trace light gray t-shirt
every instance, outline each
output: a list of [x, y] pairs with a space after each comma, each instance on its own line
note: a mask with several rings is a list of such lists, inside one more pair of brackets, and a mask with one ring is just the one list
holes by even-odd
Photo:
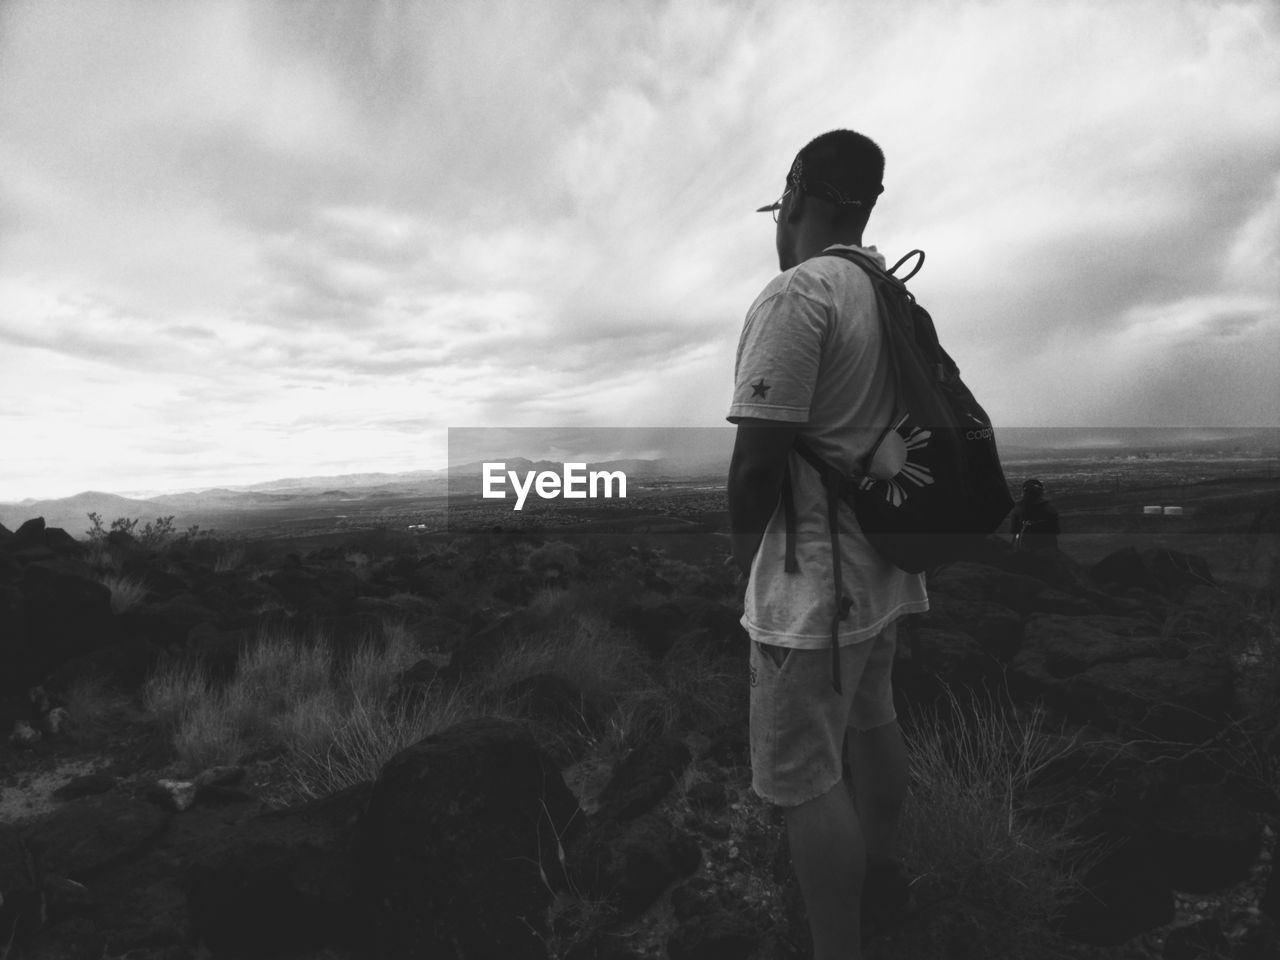
[[[859, 467], [893, 416], [892, 378], [871, 281], [858, 266], [840, 258], [818, 256], [805, 261], [771, 280], [748, 311], [737, 351], [734, 392], [727, 420], [752, 418], [801, 423], [801, 436], [825, 459], [851, 473]], [[781, 503], [774, 512], [751, 568], [742, 623], [754, 640], [793, 648], [820, 649], [829, 644], [833, 609], [832, 564], [826, 495], [817, 472], [792, 450], [788, 463], [796, 511], [797, 573], [784, 572], [785, 526]], [[905, 573], [880, 556], [861, 534], [852, 510], [841, 504], [839, 515], [842, 579], [853, 608], [838, 632], [841, 645], [872, 638], [899, 616], [929, 609], [923, 575]], [[884, 258], [872, 247], [851, 247], [872, 256], [884, 267]]]

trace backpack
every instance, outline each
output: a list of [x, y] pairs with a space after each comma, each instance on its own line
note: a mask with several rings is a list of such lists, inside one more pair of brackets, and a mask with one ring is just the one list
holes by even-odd
[[[848, 614], [852, 602], [843, 595], [838, 537], [838, 512], [841, 501], [852, 508], [862, 533], [880, 554], [907, 573], [917, 573], [961, 556], [999, 527], [1014, 505], [1001, 466], [989, 417], [960, 378], [957, 365], [939, 343], [932, 319], [904, 285], [923, 266], [924, 252], [914, 249], [886, 272], [872, 259], [852, 249], [832, 249], [820, 255], [847, 258], [871, 278], [885, 340], [892, 365], [896, 397], [894, 414], [854, 476], [822, 459], [801, 437], [794, 442], [795, 451], [820, 474], [826, 493], [836, 607], [831, 629], [835, 688], [839, 691], [838, 625]], [[786, 525], [786, 571], [798, 570], [795, 555], [795, 511], [788, 471], [784, 475], [783, 503]], [[920, 257], [914, 269], [901, 279], [894, 275], [900, 266], [916, 254]]]

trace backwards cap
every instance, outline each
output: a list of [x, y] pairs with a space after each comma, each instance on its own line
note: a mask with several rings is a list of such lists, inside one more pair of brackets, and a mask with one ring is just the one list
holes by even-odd
[[[850, 130], [834, 130], [817, 137], [798, 152], [787, 176], [787, 189], [823, 199], [838, 206], [868, 207], [883, 190], [884, 157], [880, 148], [869, 138]], [[761, 212], [773, 209], [772, 205], [761, 208]]]

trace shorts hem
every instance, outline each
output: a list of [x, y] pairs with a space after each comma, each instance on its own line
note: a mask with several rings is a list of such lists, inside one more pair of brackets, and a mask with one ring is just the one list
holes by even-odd
[[778, 795], [771, 796], [762, 790], [753, 780], [752, 785], [752, 790], [761, 800], [774, 806], [786, 809], [794, 808], [824, 796], [843, 782], [843, 777], [837, 777], [829, 785], [813, 794], [802, 799], [792, 801], [788, 799], [786, 802], [777, 798]]

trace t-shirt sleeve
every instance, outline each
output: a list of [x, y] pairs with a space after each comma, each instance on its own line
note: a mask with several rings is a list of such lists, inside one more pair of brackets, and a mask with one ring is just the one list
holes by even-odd
[[727, 419], [732, 423], [744, 417], [800, 423], [807, 423], [820, 362], [822, 349], [829, 327], [830, 309], [826, 303], [789, 287], [758, 303], [747, 316], [739, 343], [735, 368], [735, 386]]

